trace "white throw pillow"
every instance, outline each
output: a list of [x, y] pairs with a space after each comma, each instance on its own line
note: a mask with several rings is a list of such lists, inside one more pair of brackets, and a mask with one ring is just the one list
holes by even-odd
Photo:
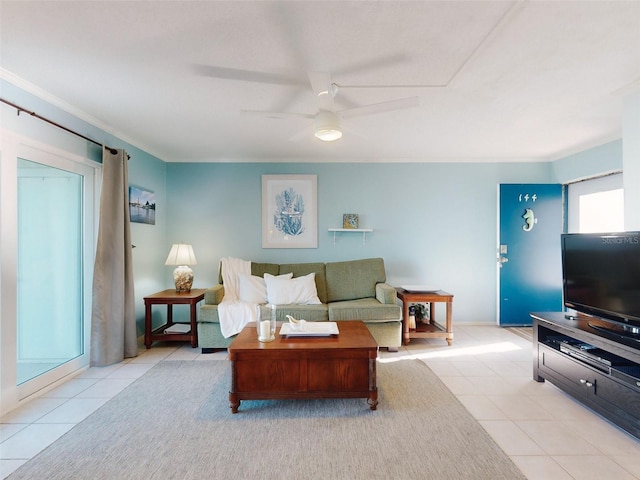
[[[242, 273], [238, 273], [239, 287], [238, 297], [240, 301], [252, 304], [260, 304], [267, 303], [267, 293], [265, 281], [263, 278]], [[288, 273], [275, 278], [292, 278], [293, 273]]]
[[317, 290], [315, 282], [315, 272], [304, 276], [288, 279], [265, 274], [264, 278], [266, 285], [268, 303], [277, 305], [298, 304], [321, 304], [317, 294]]

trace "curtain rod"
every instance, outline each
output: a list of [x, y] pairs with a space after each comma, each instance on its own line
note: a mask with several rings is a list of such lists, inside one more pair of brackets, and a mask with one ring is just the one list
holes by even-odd
[[18, 115], [22, 112], [29, 114], [29, 115], [39, 119], [68, 132], [84, 139], [85, 140], [105, 148], [110, 151], [111, 154], [116, 154], [117, 150], [102, 144], [88, 137], [66, 127], [42, 116], [32, 111], [27, 110], [11, 102], [4, 99], [5, 98], [0, 98], [0, 102], [4, 103], [16, 109]]

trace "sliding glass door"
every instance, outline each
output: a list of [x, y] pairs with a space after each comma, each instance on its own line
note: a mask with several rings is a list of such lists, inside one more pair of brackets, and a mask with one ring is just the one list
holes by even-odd
[[19, 140], [5, 143], [3, 155], [2, 221], [0, 228], [3, 240], [2, 271], [2, 347], [0, 367], [2, 411], [13, 408], [23, 399], [89, 364], [92, 271], [95, 248], [96, 202], [100, 170], [99, 165], [77, 156]]
[[80, 357], [85, 352], [84, 329], [83, 226], [83, 175], [22, 159], [18, 159], [18, 299], [17, 358], [17, 385], [22, 384], [73, 359]]

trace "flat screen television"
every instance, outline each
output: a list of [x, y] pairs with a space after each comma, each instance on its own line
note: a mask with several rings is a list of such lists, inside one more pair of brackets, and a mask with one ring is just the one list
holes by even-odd
[[603, 329], [640, 340], [640, 232], [623, 232], [619, 233], [584, 234], [562, 234], [562, 257], [564, 305], [568, 308], [595, 317], [588, 323], [594, 328]]

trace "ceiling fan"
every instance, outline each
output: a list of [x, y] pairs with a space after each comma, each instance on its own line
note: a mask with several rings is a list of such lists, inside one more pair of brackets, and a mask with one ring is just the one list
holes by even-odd
[[340, 139], [343, 134], [342, 120], [353, 117], [371, 115], [402, 109], [415, 107], [419, 105], [419, 97], [415, 96], [389, 101], [337, 110], [334, 99], [341, 88], [400, 88], [425, 87], [414, 85], [384, 85], [376, 86], [370, 85], [348, 86], [342, 86], [332, 81], [331, 76], [328, 72], [307, 72], [308, 83], [301, 78], [268, 73], [201, 65], [196, 67], [200, 74], [217, 78], [242, 80], [244, 81], [294, 86], [298, 88], [310, 87], [317, 99], [318, 109], [314, 114], [282, 111], [248, 110], [244, 109], [240, 111], [246, 114], [260, 115], [269, 118], [281, 118], [287, 116], [301, 117], [313, 121], [313, 129], [315, 137], [323, 141], [334, 141]]
[[395, 100], [338, 110], [334, 100], [341, 87], [336, 83], [331, 81], [331, 75], [326, 72], [308, 72], [310, 86], [318, 101], [318, 111], [313, 114], [251, 110], [242, 110], [243, 113], [255, 114], [273, 117], [292, 115], [313, 120], [314, 132], [315, 137], [323, 141], [334, 141], [340, 139], [343, 135], [342, 120], [348, 118], [382, 113], [400, 109], [415, 107], [419, 105], [419, 97], [415, 96]]

